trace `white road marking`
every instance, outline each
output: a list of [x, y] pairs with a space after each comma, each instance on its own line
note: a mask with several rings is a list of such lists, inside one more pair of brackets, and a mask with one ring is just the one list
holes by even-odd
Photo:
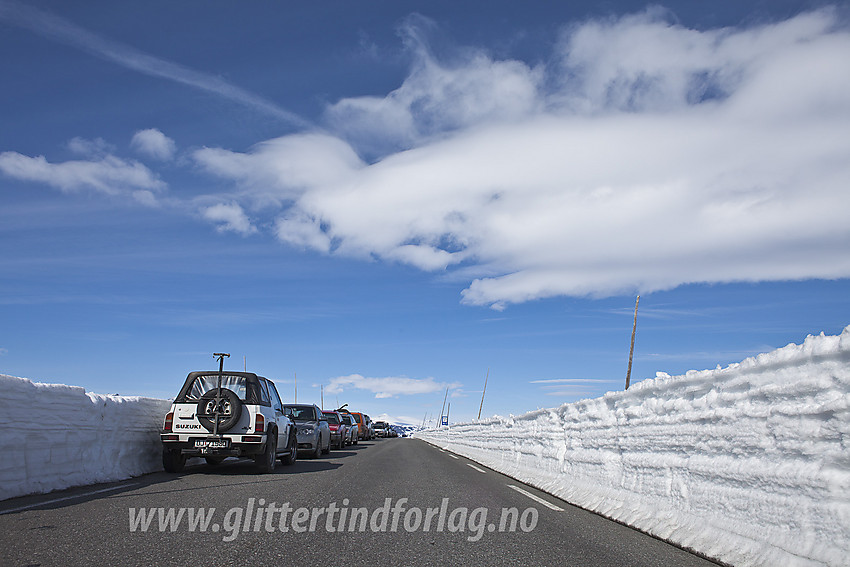
[[140, 486], [140, 483], [134, 483], [82, 493], [81, 493], [70, 496], [40, 502], [16, 508], [4, 510], [0, 510], [0, 515], [6, 514], [39, 507], [63, 501], [86, 497], [91, 495], [118, 490], [129, 487], [136, 486]]
[[468, 466], [481, 473], [487, 474], [486, 473], [486, 471], [472, 464], [468, 463], [467, 464]]
[[449, 452], [449, 456], [455, 459], [459, 459], [460, 458], [453, 454], [451, 454]]
[[508, 487], [516, 491], [541, 504], [553, 510], [558, 511], [565, 511], [561, 508], [517, 486], [508, 484]]

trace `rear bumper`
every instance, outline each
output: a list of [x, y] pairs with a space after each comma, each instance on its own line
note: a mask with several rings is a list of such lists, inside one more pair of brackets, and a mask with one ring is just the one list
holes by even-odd
[[162, 434], [161, 437], [164, 450], [177, 451], [184, 455], [205, 457], [216, 456], [241, 456], [261, 454], [265, 451], [266, 439], [266, 434], [245, 436], [240, 435], [231, 437], [231, 444], [229, 448], [194, 447], [195, 439], [205, 439], [205, 437], [196, 436], [192, 437], [174, 434]]

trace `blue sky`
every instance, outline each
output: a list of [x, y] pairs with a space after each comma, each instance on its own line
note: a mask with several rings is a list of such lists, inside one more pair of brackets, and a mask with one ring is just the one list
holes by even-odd
[[817, 333], [838, 334], [850, 321], [850, 136], [850, 34], [847, 5], [815, 2], [565, 2], [561, 3], [352, 1], [315, 3], [153, 2], [0, 2], [0, 263], [0, 373], [75, 385], [97, 392], [171, 397], [189, 371], [213, 367], [212, 351], [231, 352], [230, 369], [248, 368], [278, 381], [285, 399], [304, 401], [347, 403], [370, 414], [419, 423], [425, 415], [438, 413], [448, 387], [454, 420], [476, 418], [484, 377], [490, 372], [483, 415], [518, 413], [603, 394], [624, 384], [635, 296], [641, 297], [632, 381], [724, 365]]

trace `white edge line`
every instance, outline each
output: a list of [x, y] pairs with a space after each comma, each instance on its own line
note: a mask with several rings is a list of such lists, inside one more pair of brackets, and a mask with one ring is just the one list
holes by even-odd
[[541, 504], [553, 510], [558, 511], [563, 511], [565, 510], [533, 494], [517, 486], [509, 484], [508, 487], [516, 491]]
[[34, 508], [72, 499], [81, 498], [92, 495], [121, 489], [134, 486], [139, 486], [139, 483], [133, 483], [124, 485], [87, 492], [50, 500], [6, 510], [0, 510], [0, 515], [11, 513]]
[[481, 473], [487, 474], [486, 473], [486, 471], [481, 469], [478, 467], [470, 463], [467, 463], [468, 466]]
[[450, 453], [449, 452], [449, 456], [455, 459], [459, 459], [460, 458], [455, 455]]

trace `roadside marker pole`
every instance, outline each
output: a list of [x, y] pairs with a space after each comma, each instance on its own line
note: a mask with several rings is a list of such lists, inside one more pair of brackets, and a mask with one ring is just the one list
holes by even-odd
[[443, 405], [442, 404], [440, 415], [440, 424], [442, 424], [443, 417], [445, 414], [445, 409], [448, 392], [449, 388], [447, 386], [446, 391], [446, 393], [445, 393]]
[[478, 416], [478, 420], [480, 420], [482, 410], [483, 406], [484, 397], [486, 393], [487, 382], [489, 375], [489, 366], [485, 377], [485, 381], [484, 388], [482, 394], [481, 404], [480, 404]]
[[630, 383], [630, 377], [632, 366], [633, 355], [635, 339], [638, 307], [640, 296], [638, 295], [636, 300], [634, 317], [633, 330], [631, 337], [631, 343], [629, 359], [628, 368], [625, 386], [625, 390], [628, 390]]

